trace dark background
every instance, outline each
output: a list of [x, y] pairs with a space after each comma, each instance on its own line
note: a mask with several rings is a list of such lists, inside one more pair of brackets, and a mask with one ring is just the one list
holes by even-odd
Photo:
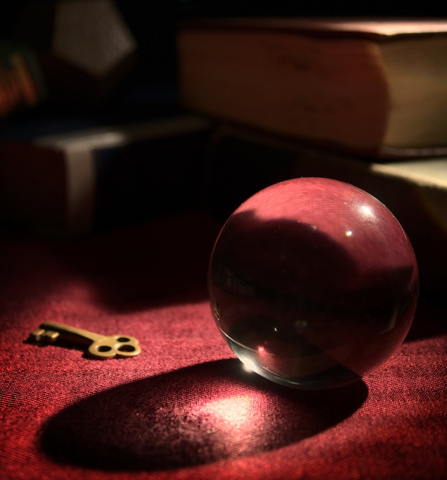
[[[147, 2], [119, 0], [115, 2], [129, 26], [138, 43], [140, 62], [132, 77], [125, 81], [118, 95], [123, 96], [122, 92], [154, 85], [175, 85], [177, 80], [175, 34], [177, 21], [197, 17], [226, 17], [230, 16], [243, 17], [307, 17], [311, 16], [326, 17], [439, 17], [446, 13], [441, 3], [433, 1], [415, 2], [361, 1], [326, 2], [306, 1], [296, 2], [280, 1], [260, 3], [246, 0], [209, 1], [203, 0], [160, 0]], [[25, 0], [11, 2], [7, 0], [0, 5], [0, 39], [8, 39], [25, 2]], [[146, 103], [154, 103], [154, 99], [167, 103], [176, 101], [175, 94], [159, 90], [145, 95]]]
[[[178, 92], [178, 79], [176, 45], [176, 29], [179, 22], [192, 18], [241, 17], [358, 17], [376, 18], [395, 17], [401, 18], [440, 17], [444, 9], [432, 0], [419, 3], [379, 1], [367, 1], [320, 2], [312, 1], [291, 2], [279, 1], [262, 3], [245, 0], [160, 0], [143, 2], [139, 1], [115, 0], [115, 3], [136, 40], [138, 51], [138, 60], [133, 70], [117, 85], [116, 89], [97, 104], [85, 102], [65, 103], [50, 96], [35, 108], [19, 108], [4, 119], [0, 118], [0, 138], [26, 140], [41, 135], [58, 133], [73, 128], [92, 128], [105, 125], [131, 123], [167, 117], [183, 112]], [[30, 0], [0, 1], [0, 40], [14, 38], [14, 31], [24, 6]], [[169, 164], [159, 161], [157, 165], [159, 182], [163, 183], [171, 174], [173, 170]], [[169, 203], [173, 205], [183, 203], [184, 189], [174, 188]], [[260, 185], [253, 185], [253, 192], [271, 182], [273, 177], [270, 170]], [[202, 164], [196, 164], [196, 182], [200, 182]], [[185, 184], [183, 172], [178, 178], [178, 184]], [[232, 210], [233, 204], [226, 206], [224, 217]], [[241, 179], [230, 168], [226, 174]], [[143, 149], [139, 155], [144, 158], [149, 154]], [[247, 193], [247, 184], [244, 178], [243, 192]], [[53, 0], [46, 0], [45, 5], [57, 3]], [[113, 218], [117, 216], [116, 208], [112, 208]], [[77, 0], [82, 4], [93, 0]], [[46, 33], [48, 29], [44, 24], [42, 31]], [[194, 196], [194, 205], [200, 201]], [[155, 178], [154, 174], [143, 178]], [[134, 203], [145, 204], [142, 200]]]

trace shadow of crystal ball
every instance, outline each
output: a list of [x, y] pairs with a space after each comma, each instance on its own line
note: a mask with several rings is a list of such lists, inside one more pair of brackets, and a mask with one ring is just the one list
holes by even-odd
[[382, 363], [401, 345], [411, 325], [416, 308], [419, 282], [417, 262], [410, 241], [398, 221], [382, 203], [364, 191], [343, 182], [321, 178], [299, 178], [275, 184], [257, 193], [240, 206], [228, 219], [217, 238], [210, 261], [208, 283], [211, 307], [217, 327], [234, 353], [248, 368], [277, 383], [301, 389], [322, 389], [338, 387], [354, 382]]

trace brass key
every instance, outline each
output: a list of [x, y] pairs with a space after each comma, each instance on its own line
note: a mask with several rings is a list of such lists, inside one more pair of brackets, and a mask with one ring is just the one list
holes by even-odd
[[35, 341], [53, 343], [58, 339], [64, 340], [82, 345], [90, 345], [87, 352], [92, 356], [99, 359], [105, 359], [117, 357], [132, 357], [138, 355], [141, 351], [138, 340], [133, 337], [122, 335], [105, 336], [74, 327], [57, 323], [56, 322], [46, 321], [40, 327], [31, 333], [31, 336]]

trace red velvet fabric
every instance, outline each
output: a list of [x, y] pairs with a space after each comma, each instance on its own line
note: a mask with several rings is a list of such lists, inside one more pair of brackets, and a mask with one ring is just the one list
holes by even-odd
[[[220, 225], [201, 214], [193, 213], [75, 241], [40, 240], [4, 233], [0, 246], [0, 353], [1, 375], [0, 398], [0, 466], [3, 479], [208, 479], [262, 479], [341, 478], [345, 479], [420, 478], [445, 478], [447, 474], [447, 412], [446, 403], [447, 327], [444, 307], [423, 300], [418, 307], [416, 319], [405, 343], [387, 363], [351, 387], [325, 392], [305, 393], [278, 386], [242, 369], [215, 327], [207, 300], [206, 273], [209, 254]], [[26, 340], [30, 332], [47, 319], [106, 334], [122, 333], [138, 337], [142, 347], [141, 355], [131, 359], [93, 360], [84, 355], [82, 348], [56, 344], [42, 347]]]

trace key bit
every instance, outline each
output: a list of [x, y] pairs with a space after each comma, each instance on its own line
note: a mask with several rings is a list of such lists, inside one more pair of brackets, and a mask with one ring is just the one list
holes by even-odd
[[39, 328], [35, 330], [30, 334], [36, 342], [37, 341], [45, 341], [50, 343], [54, 343], [60, 335], [59, 332], [54, 331], [50, 330], [46, 330], [42, 328]]

